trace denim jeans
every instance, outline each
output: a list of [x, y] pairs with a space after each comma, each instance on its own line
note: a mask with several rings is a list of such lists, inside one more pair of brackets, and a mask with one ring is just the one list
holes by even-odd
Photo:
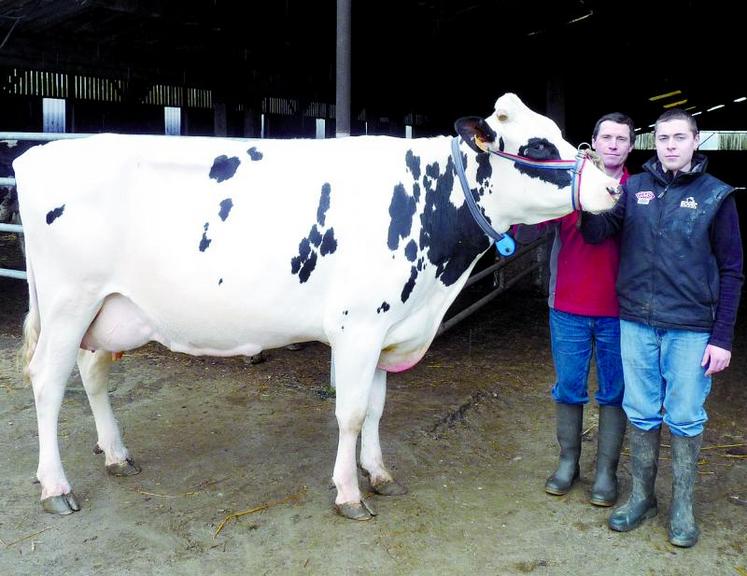
[[711, 376], [705, 376], [706, 368], [699, 366], [711, 334], [704, 332], [656, 328], [640, 323], [621, 320], [621, 343], [624, 373], [626, 382], [623, 407], [632, 424], [645, 431], [658, 428], [663, 421], [674, 435], [692, 437], [701, 433], [707, 420], [704, 404], [711, 387]]
[[595, 352], [598, 387], [595, 398], [599, 405], [618, 406], [622, 405], [624, 384], [620, 348], [620, 331], [618, 317], [594, 317], [572, 314], [550, 308], [550, 316], [551, 344], [557, 379], [552, 391], [552, 395], [556, 402], [568, 404], [586, 404], [589, 399], [587, 382], [592, 353]]

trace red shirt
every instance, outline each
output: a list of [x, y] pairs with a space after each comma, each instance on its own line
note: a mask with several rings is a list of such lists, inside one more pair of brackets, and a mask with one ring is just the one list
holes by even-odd
[[[617, 317], [619, 312], [615, 286], [617, 278], [619, 262], [619, 236], [609, 237], [600, 244], [589, 244], [585, 242], [578, 227], [579, 212], [574, 212], [556, 221], [557, 226], [551, 252], [550, 263], [549, 307], [560, 311], [587, 316], [602, 316]], [[624, 183], [628, 177], [628, 173], [625, 169], [620, 182]]]

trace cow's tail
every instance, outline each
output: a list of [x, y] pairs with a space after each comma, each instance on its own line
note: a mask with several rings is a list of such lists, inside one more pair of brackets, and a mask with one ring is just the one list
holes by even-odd
[[22, 372], [24, 381], [28, 384], [30, 384], [29, 366], [32, 359], [38, 342], [40, 330], [40, 319], [36, 289], [31, 265], [27, 256], [27, 276], [29, 292], [29, 310], [24, 321], [23, 328], [23, 342], [18, 355], [18, 359]]

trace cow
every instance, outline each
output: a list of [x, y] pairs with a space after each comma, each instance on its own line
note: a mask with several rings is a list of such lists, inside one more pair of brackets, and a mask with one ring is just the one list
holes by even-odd
[[[345, 517], [366, 521], [372, 513], [358, 489], [356, 443], [361, 434], [360, 465], [375, 493], [393, 496], [407, 491], [386, 469], [379, 441], [379, 422], [385, 406], [386, 374], [413, 367], [426, 353], [444, 315], [467, 280], [475, 263], [494, 243], [488, 232], [503, 233], [514, 223], [534, 223], [562, 216], [579, 207], [594, 213], [611, 209], [621, 192], [616, 181], [587, 161], [572, 162], [578, 155], [551, 120], [530, 110], [515, 94], [500, 96], [489, 118], [468, 117], [456, 122], [459, 136], [406, 139], [384, 136], [358, 136], [326, 140], [273, 140], [102, 134], [80, 139], [55, 141], [29, 150], [14, 162], [27, 254], [29, 309], [24, 325], [24, 371], [33, 386], [39, 433], [38, 477], [43, 510], [64, 515], [80, 509], [62, 465], [57, 438], [58, 417], [67, 380], [76, 361], [94, 414], [99, 443], [109, 473], [126, 476], [140, 471], [123, 442], [108, 399], [107, 378], [112, 355], [155, 341], [178, 353], [218, 356], [247, 355], [296, 342], [319, 341], [331, 346], [339, 440], [332, 478], [336, 487], [335, 509]], [[544, 165], [567, 161], [559, 170], [546, 170]]]

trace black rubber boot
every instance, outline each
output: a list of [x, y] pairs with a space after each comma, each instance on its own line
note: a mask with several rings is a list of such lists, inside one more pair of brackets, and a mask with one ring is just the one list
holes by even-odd
[[691, 547], [698, 541], [699, 531], [693, 513], [694, 487], [697, 477], [697, 464], [702, 441], [702, 434], [692, 437], [680, 437], [672, 435], [672, 474], [673, 478], [672, 501], [670, 513], [669, 540], [671, 544], [681, 547]]
[[552, 476], [548, 478], [545, 484], [545, 492], [554, 495], [563, 495], [568, 493], [573, 483], [579, 476], [579, 460], [580, 456], [583, 413], [583, 405], [575, 405], [556, 403], [556, 421], [557, 439], [560, 446], [560, 455], [558, 467]]
[[658, 512], [655, 488], [660, 442], [660, 428], [648, 431], [643, 431], [632, 425], [629, 435], [629, 445], [631, 454], [632, 474], [632, 489], [628, 500], [611, 514], [608, 520], [608, 526], [613, 530], [623, 532], [635, 529], [645, 520], [654, 517]]
[[627, 424], [627, 417], [622, 408], [615, 406], [599, 406], [598, 441], [595, 478], [591, 493], [590, 502], [594, 505], [606, 507], [612, 506], [618, 500], [618, 483], [616, 474], [619, 460], [620, 452]]

